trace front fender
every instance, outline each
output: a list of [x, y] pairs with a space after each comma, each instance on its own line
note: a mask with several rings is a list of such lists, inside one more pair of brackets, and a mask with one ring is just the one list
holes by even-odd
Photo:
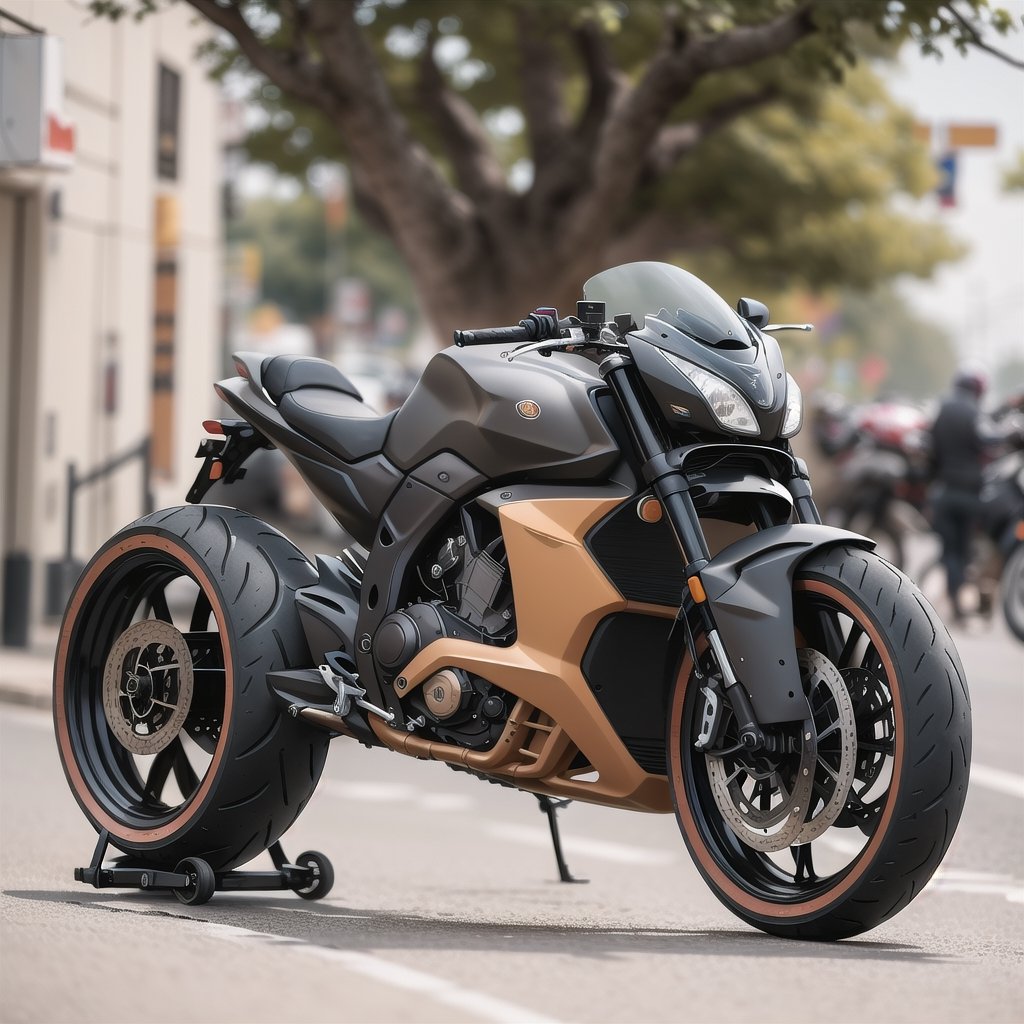
[[720, 637], [737, 676], [750, 696], [758, 723], [762, 725], [808, 718], [808, 708], [801, 684], [796, 652], [792, 592], [793, 577], [798, 564], [816, 549], [842, 543], [873, 549], [874, 542], [860, 535], [830, 526], [811, 524], [789, 524], [765, 529], [732, 543], [717, 554], [700, 574]]

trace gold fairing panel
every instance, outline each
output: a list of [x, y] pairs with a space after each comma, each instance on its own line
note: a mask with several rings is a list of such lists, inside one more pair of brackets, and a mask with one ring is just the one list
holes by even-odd
[[[458, 667], [488, 680], [519, 698], [500, 739], [490, 751], [476, 751], [424, 739], [372, 719], [373, 729], [384, 744], [399, 752], [461, 764], [480, 772], [512, 780], [525, 791], [665, 814], [673, 809], [666, 777], [648, 774], [636, 764], [603, 713], [580, 670], [584, 652], [599, 621], [613, 612], [632, 611], [667, 617], [675, 616], [675, 608], [634, 604], [621, 596], [586, 550], [584, 538], [590, 528], [622, 502], [621, 497], [560, 497], [505, 503], [498, 509], [515, 597], [517, 641], [507, 649], [450, 638], [440, 639], [423, 649], [403, 671], [405, 695], [444, 667]], [[569, 770], [579, 750], [589, 762], [590, 768]]]

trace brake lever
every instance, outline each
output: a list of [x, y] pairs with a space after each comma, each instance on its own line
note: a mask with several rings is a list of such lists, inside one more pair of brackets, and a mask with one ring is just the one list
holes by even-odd
[[795, 330], [809, 332], [814, 330], [814, 325], [809, 323], [797, 324], [769, 324], [759, 329], [764, 332], [770, 332], [788, 330]]
[[607, 328], [601, 331], [601, 341], [587, 338], [582, 327], [569, 327], [569, 336], [544, 340], [519, 346], [513, 350], [500, 353], [510, 362], [522, 355], [528, 354], [532, 352], [593, 347], [604, 349], [619, 349], [629, 347], [617, 340], [609, 341], [605, 339], [613, 335]]

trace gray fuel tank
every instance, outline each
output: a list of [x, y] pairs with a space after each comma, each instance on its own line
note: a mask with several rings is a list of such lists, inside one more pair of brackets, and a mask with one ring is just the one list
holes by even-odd
[[500, 355], [501, 346], [482, 346], [473, 348], [447, 348], [434, 357], [392, 423], [383, 453], [398, 467], [407, 471], [442, 451], [453, 451], [491, 480], [528, 472], [531, 479], [588, 480], [604, 477], [619, 459], [619, 449], [597, 409], [593, 393], [604, 387], [593, 363], [579, 356], [561, 354], [548, 357], [529, 355], [510, 363]]

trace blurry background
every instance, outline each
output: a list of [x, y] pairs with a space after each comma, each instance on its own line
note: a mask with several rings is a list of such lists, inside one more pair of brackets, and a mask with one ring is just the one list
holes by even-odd
[[[305, 352], [335, 360], [380, 411], [399, 403], [451, 329], [513, 323], [536, 305], [571, 307], [585, 278], [609, 265], [636, 259], [671, 259], [706, 279], [730, 301], [747, 294], [767, 302], [776, 321], [813, 321], [815, 334], [781, 336], [809, 407], [801, 448], [814, 465], [817, 493], [826, 508], [841, 498], [842, 478], [826, 455], [867, 422], [911, 441], [960, 360], [971, 356], [986, 365], [996, 403], [1024, 386], [1024, 36], [1019, 32], [1024, 3], [846, 2], [799, 6], [789, 0], [552, 3], [397, 0], [216, 3], [212, 0], [0, 0], [0, 458], [3, 644], [23, 646], [59, 615], [70, 579], [104, 538], [148, 508], [180, 503], [193, 477], [202, 419], [220, 413], [210, 384], [230, 372], [230, 351]], [[268, 454], [221, 501], [244, 504], [295, 530], [306, 547], [338, 546], [342, 539], [280, 459]]]

